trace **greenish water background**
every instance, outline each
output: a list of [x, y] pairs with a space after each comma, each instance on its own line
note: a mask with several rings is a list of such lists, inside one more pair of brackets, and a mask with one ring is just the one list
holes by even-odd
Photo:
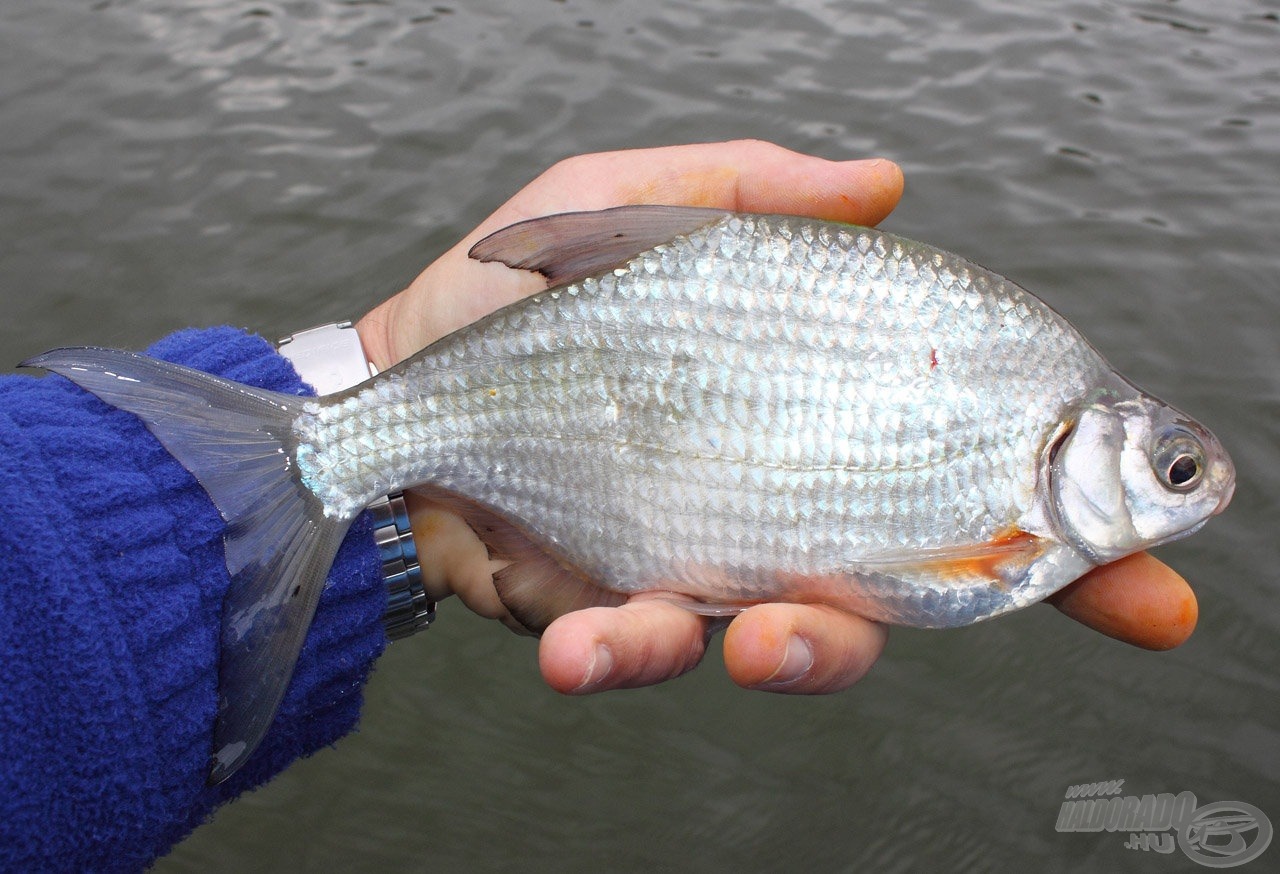
[[228, 807], [156, 867], [158, 871], [373, 870], [649, 871], [1198, 870], [1187, 858], [1126, 851], [1121, 834], [1057, 834], [1053, 827], [1067, 785], [1123, 777], [1127, 793], [1193, 790], [1202, 801], [1249, 801], [1280, 825], [1280, 609], [1277, 605], [1280, 363], [1280, 5], [1260, 2], [696, 2], [584, 0], [434, 4], [399, 2], [49, 2], [0, 6], [0, 363], [77, 341], [136, 348], [180, 326], [234, 323], [275, 335], [325, 320], [358, 315], [396, 290], [540, 170], [570, 153], [753, 135], [830, 157], [887, 155], [907, 170], [907, 196], [884, 227], [967, 255], [1025, 284], [1074, 321], [1124, 374], [1207, 422], [1234, 454], [1241, 481], [1231, 510], [1194, 538], [1159, 551], [1197, 585], [1203, 614], [1195, 637], [1174, 653], [1147, 654], [1099, 637], [1044, 608], [955, 633], [895, 631], [874, 674], [851, 692], [798, 700], [737, 690], [712, 656], [700, 671], [660, 688], [566, 700], [539, 684], [532, 645], [447, 603], [433, 631], [389, 650], [371, 682], [361, 731]]

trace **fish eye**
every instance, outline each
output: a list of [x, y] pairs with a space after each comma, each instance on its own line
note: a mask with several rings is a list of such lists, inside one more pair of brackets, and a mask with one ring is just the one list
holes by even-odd
[[1206, 466], [1203, 446], [1193, 435], [1182, 429], [1168, 431], [1159, 440], [1152, 458], [1152, 466], [1162, 485], [1171, 490], [1181, 492], [1189, 491], [1200, 483]]

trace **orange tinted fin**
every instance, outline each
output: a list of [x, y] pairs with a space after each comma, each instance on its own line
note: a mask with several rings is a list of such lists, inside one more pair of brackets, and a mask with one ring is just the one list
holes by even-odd
[[966, 579], [980, 578], [999, 583], [1019, 575], [1023, 569], [1043, 553], [1042, 538], [1017, 529], [1012, 529], [987, 542], [913, 551], [857, 562], [862, 566], [882, 572], [891, 572], [895, 570], [929, 570], [942, 579]]

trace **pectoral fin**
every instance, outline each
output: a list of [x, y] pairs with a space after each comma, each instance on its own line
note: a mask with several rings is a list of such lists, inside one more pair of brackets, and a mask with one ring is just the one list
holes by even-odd
[[542, 273], [553, 286], [568, 284], [603, 273], [626, 262], [641, 253], [712, 223], [726, 216], [730, 211], [701, 208], [654, 205], [633, 205], [596, 211], [564, 213], [532, 219], [503, 228], [475, 244], [469, 252], [471, 258], [484, 262], [498, 261], [511, 267]]
[[1015, 529], [986, 542], [931, 548], [885, 552], [851, 562], [842, 569], [823, 573], [805, 574], [778, 571], [768, 597], [737, 601], [717, 601], [710, 595], [718, 589], [731, 593], [739, 588], [731, 579], [704, 586], [697, 596], [705, 599], [693, 601], [671, 597], [670, 602], [699, 615], [715, 618], [731, 618], [751, 606], [766, 601], [831, 604], [871, 618], [880, 618], [875, 597], [868, 600], [864, 593], [866, 582], [871, 579], [908, 580], [930, 579], [943, 588], [990, 587], [1006, 591], [1024, 576], [1030, 565], [1045, 553], [1045, 541], [1034, 535]]
[[998, 586], [1018, 575], [1037, 558], [1043, 554], [1044, 546], [1040, 537], [1015, 529], [984, 542], [883, 554], [858, 561], [857, 566], [883, 574], [931, 572], [941, 579], [987, 581]]

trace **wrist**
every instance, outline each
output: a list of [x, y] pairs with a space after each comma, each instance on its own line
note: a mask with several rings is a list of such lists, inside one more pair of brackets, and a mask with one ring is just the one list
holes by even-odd
[[390, 312], [397, 298], [391, 298], [371, 310], [354, 324], [354, 328], [360, 340], [368, 361], [380, 372], [398, 363], [399, 359], [392, 350], [389, 327], [392, 323]]

